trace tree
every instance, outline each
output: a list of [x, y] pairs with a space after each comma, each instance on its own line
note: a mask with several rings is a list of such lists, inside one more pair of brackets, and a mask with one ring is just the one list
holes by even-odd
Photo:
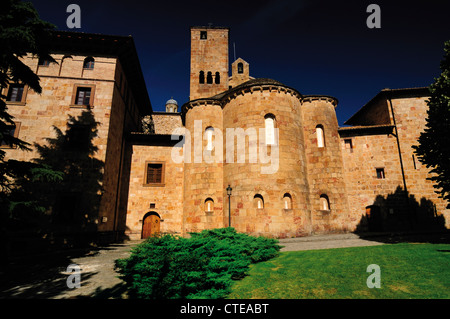
[[449, 141], [450, 133], [450, 41], [446, 41], [444, 50], [445, 52], [444, 57], [440, 64], [441, 74], [430, 86], [429, 90], [431, 95], [427, 102], [429, 108], [427, 112], [426, 127], [418, 139], [419, 145], [413, 147], [420, 161], [428, 167], [432, 176], [427, 179], [435, 182], [436, 193], [442, 198], [449, 202], [446, 208], [450, 208], [450, 145]]
[[[14, 146], [24, 151], [31, 150], [27, 142], [15, 137], [10, 134], [10, 127], [14, 124], [13, 117], [8, 112], [6, 101], [5, 89], [12, 83], [20, 83], [26, 85], [35, 92], [40, 94], [42, 90], [39, 78], [21, 59], [28, 54], [51, 61], [56, 62], [49, 54], [51, 32], [55, 27], [51, 24], [41, 20], [31, 3], [14, 0], [6, 0], [2, 2], [0, 14], [0, 141], [10, 146]], [[61, 175], [49, 168], [34, 163], [11, 160], [5, 160], [6, 152], [0, 148], [0, 211], [4, 212], [9, 209], [8, 194], [17, 186], [15, 182], [18, 177], [26, 177], [32, 180], [56, 180], [61, 179]]]

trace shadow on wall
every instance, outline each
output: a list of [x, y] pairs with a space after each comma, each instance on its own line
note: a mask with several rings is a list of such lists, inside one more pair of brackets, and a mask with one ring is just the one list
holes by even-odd
[[24, 202], [38, 203], [40, 209], [36, 210], [34, 206], [21, 205], [16, 207], [7, 220], [5, 246], [7, 257], [17, 257], [52, 252], [69, 248], [81, 248], [86, 247], [97, 240], [96, 236], [99, 206], [102, 194], [102, 184], [104, 163], [94, 157], [98, 149], [92, 141], [97, 135], [97, 128], [99, 123], [95, 121], [92, 111], [87, 110], [77, 117], [69, 116], [65, 133], [60, 128], [54, 127], [56, 138], [46, 138], [47, 143], [43, 145], [34, 145], [39, 154], [39, 158], [34, 159], [34, 163], [62, 173], [62, 180], [55, 181], [33, 180], [29, 178], [23, 178], [17, 184], [21, 186], [11, 193], [10, 198], [20, 198]]
[[402, 187], [398, 186], [395, 192], [384, 196], [378, 195], [372, 205], [366, 207], [366, 211], [357, 226], [355, 233], [362, 234], [369, 232], [390, 232], [425, 231], [446, 231], [445, 218], [437, 213], [435, 204], [430, 200], [423, 197], [418, 201], [415, 196], [404, 191]]

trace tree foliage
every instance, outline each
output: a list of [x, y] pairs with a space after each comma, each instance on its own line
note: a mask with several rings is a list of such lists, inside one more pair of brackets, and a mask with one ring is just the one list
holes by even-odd
[[152, 237], [136, 247], [129, 258], [116, 260], [116, 266], [127, 284], [129, 289], [130, 296], [134, 298], [161, 299], [200, 298], [214, 299], [226, 297], [234, 280], [240, 279], [246, 275], [250, 264], [267, 260], [276, 256], [280, 248], [276, 240], [263, 237], [255, 237], [236, 232], [234, 228], [220, 228], [222, 229], [206, 230], [199, 233], [192, 233], [190, 238], [181, 238], [171, 235], [167, 235]]
[[[55, 29], [53, 25], [40, 19], [31, 3], [17, 0], [6, 0], [2, 2], [0, 13], [0, 141], [5, 144], [23, 150], [30, 150], [30, 144], [10, 134], [10, 128], [14, 123], [14, 117], [8, 113], [5, 88], [14, 83], [18, 83], [26, 85], [32, 90], [40, 94], [42, 90], [39, 78], [21, 59], [29, 54], [54, 62], [53, 58], [49, 55], [51, 31]], [[27, 162], [12, 160], [6, 160], [6, 152], [0, 148], [0, 210], [4, 212], [10, 209], [10, 203], [8, 197], [11, 191], [19, 187], [16, 182], [18, 178], [27, 178], [32, 181], [43, 180], [50, 181], [61, 180], [61, 175], [49, 167]], [[25, 200], [24, 205], [32, 206], [37, 203], [29, 203]]]
[[420, 161], [428, 167], [432, 175], [429, 179], [435, 182], [436, 192], [443, 198], [449, 202], [447, 208], [450, 208], [450, 112], [450, 41], [446, 41], [444, 49], [445, 53], [440, 65], [441, 75], [431, 84], [429, 89], [431, 95], [427, 102], [429, 108], [427, 112], [426, 127], [418, 139], [419, 145], [413, 147]]

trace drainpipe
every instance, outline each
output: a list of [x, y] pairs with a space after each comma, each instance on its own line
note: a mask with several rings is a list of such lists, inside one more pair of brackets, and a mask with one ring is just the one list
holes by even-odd
[[405, 197], [408, 213], [408, 217], [411, 228], [412, 228], [412, 225], [410, 211], [410, 206], [407, 187], [404, 169], [402, 158], [401, 150], [398, 131], [396, 123], [394, 111], [391, 98], [392, 94], [392, 89], [386, 89], [386, 91], [389, 90], [388, 99], [392, 115], [395, 132], [394, 136], [396, 137], [397, 144], [400, 164], [403, 182], [403, 184], [405, 192]]

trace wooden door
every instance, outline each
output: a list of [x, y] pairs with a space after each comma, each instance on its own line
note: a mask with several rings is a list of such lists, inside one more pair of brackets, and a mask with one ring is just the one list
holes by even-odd
[[160, 232], [160, 218], [156, 215], [152, 214], [146, 216], [143, 222], [142, 237], [144, 239], [145, 239], [156, 234]]

